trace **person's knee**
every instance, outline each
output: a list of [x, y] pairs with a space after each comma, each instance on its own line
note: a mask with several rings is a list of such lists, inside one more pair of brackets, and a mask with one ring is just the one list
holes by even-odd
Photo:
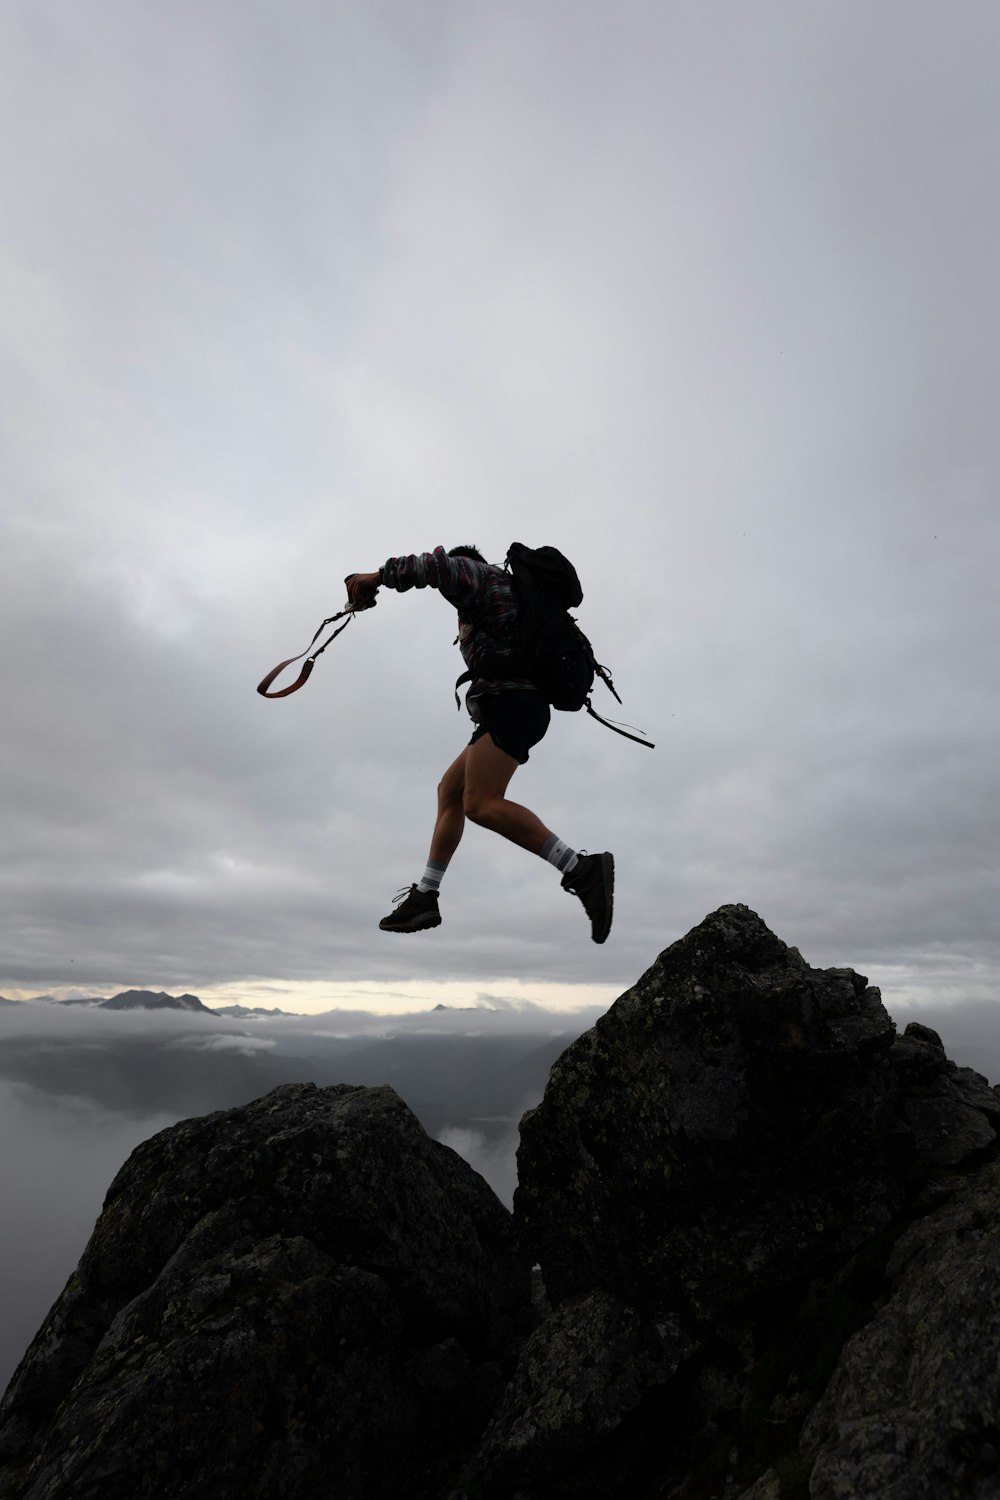
[[477, 789], [475, 790], [466, 788], [462, 804], [465, 817], [474, 823], [484, 826], [489, 826], [492, 812], [498, 799]]
[[464, 790], [463, 783], [453, 776], [446, 774], [438, 784], [437, 792], [439, 808], [462, 808]]

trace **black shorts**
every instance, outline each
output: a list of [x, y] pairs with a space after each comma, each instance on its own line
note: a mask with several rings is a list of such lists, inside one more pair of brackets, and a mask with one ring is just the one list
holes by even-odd
[[527, 763], [529, 750], [543, 738], [549, 726], [551, 714], [547, 700], [540, 693], [517, 690], [499, 693], [486, 693], [475, 700], [480, 719], [468, 744], [474, 744], [488, 732], [496, 746], [521, 764]]

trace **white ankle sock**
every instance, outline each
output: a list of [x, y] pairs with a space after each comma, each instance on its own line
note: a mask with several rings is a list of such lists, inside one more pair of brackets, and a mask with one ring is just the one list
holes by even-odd
[[418, 891], [422, 893], [437, 892], [447, 868], [447, 863], [429, 860], [424, 873], [417, 885]]
[[578, 856], [576, 851], [552, 834], [546, 840], [539, 852], [540, 856], [548, 862], [554, 865], [563, 874], [570, 872], [578, 862]]

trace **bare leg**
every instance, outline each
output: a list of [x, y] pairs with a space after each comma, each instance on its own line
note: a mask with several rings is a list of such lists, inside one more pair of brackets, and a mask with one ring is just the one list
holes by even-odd
[[429, 860], [447, 865], [461, 840], [465, 824], [464, 800], [465, 778], [465, 765], [469, 747], [466, 747], [445, 773], [438, 787], [438, 811], [428, 856]]
[[[498, 748], [487, 733], [463, 751], [446, 772], [438, 787], [438, 811], [428, 859], [445, 867], [459, 845], [467, 818], [538, 855], [551, 837], [555, 846], [545, 854], [559, 854], [559, 843], [532, 811], [506, 798], [507, 787], [519, 763]], [[564, 875], [564, 887], [579, 897], [591, 923], [591, 936], [596, 943], [604, 943], [610, 930], [613, 910], [614, 862], [610, 853], [576, 857], [573, 876]], [[399, 911], [406, 913], [404, 921], [391, 914], [378, 925], [389, 931], [414, 931], [440, 924], [436, 897], [426, 898], [413, 894]]]
[[551, 832], [532, 811], [504, 797], [507, 787], [518, 766], [517, 760], [498, 748], [487, 733], [464, 751], [447, 776], [464, 761], [464, 787], [463, 806], [464, 816], [538, 855]]

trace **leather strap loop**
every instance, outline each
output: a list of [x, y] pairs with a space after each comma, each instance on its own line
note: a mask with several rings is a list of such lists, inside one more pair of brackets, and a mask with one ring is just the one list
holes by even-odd
[[[256, 691], [262, 696], [273, 699], [286, 697], [303, 686], [308, 679], [316, 660], [333, 640], [343, 631], [357, 612], [374, 606], [375, 600], [373, 596], [365, 602], [355, 605], [350, 604], [343, 610], [322, 622], [305, 651], [280, 663], [266, 675], [258, 685]], [[297, 679], [289, 686], [273, 692], [269, 691], [271, 683], [288, 667], [303, 658], [307, 657]], [[314, 652], [312, 648], [324, 629], [340, 620], [344, 620]]]
[[306, 660], [297, 679], [289, 686], [274, 692], [268, 692], [270, 685], [284, 669], [301, 658], [294, 657], [282, 662], [266, 675], [257, 688], [257, 692], [262, 696], [269, 698], [281, 698], [287, 696], [296, 691], [307, 681], [314, 664], [313, 659]]

